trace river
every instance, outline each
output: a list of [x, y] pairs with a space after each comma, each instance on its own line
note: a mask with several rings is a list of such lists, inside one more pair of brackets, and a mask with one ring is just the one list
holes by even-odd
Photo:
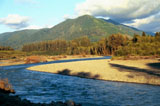
[[40, 72], [26, 70], [27, 67], [44, 64], [48, 64], [77, 61], [93, 60], [100, 59], [108, 59], [111, 57], [104, 57], [102, 58], [94, 58], [82, 59], [66, 60], [62, 60], [45, 63], [32, 64], [24, 65], [20, 65], [10, 66], [0, 67], [0, 78], [8, 78], [13, 87], [16, 92], [15, 96], [16, 95], [20, 96], [23, 99], [27, 99], [35, 103], [49, 103], [52, 101], [61, 101], [72, 100], [76, 102], [76, 103], [80, 103], [84, 106], [160, 106], [160, 86], [156, 86], [140, 84], [125, 83], [117, 82], [104, 81], [98, 80], [88, 79], [70, 76], [59, 75], [50, 73]]

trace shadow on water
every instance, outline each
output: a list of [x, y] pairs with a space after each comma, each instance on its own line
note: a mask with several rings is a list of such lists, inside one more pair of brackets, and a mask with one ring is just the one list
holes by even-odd
[[61, 71], [58, 71], [58, 75], [59, 74], [71, 76], [75, 76], [83, 78], [97, 79], [100, 77], [100, 75], [96, 74], [97, 75], [93, 75], [89, 72], [80, 72], [72, 74], [71, 75], [71, 70], [67, 69], [65, 69]]
[[[145, 69], [143, 69], [135, 67], [131, 67], [123, 65], [116, 64], [110, 63], [111, 66], [118, 69], [119, 71], [132, 72], [141, 72], [146, 73], [146, 74], [155, 76], [160, 77], [160, 71], [156, 71]], [[131, 76], [127, 76], [131, 78], [133, 77]], [[159, 67], [159, 66], [158, 65], [158, 67]]]

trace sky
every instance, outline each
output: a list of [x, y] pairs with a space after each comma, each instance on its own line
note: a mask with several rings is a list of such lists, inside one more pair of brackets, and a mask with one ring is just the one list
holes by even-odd
[[50, 28], [63, 21], [64, 21], [69, 18], [77, 18], [78, 16], [87, 15], [85, 14], [91, 15], [96, 17], [100, 17], [109, 18], [120, 23], [137, 28], [144, 31], [151, 32], [160, 32], [160, 0], [0, 0], [0, 33], [9, 32], [20, 30], [29, 29], [33, 29]]

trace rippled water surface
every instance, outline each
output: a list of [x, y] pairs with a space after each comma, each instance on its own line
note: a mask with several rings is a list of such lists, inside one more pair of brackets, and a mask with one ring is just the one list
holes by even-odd
[[[80, 78], [76, 77], [59, 75], [48, 73], [39, 72], [26, 70], [25, 68], [34, 65], [18, 65], [16, 66], [0, 67], [0, 77], [3, 78], [8, 78], [16, 92], [16, 95], [18, 95], [23, 99], [25, 98], [31, 101], [36, 103], [39, 102], [43, 102], [48, 103], [52, 101], [60, 101], [73, 100], [77, 103], [80, 103], [84, 105], [82, 106], [160, 106], [160, 86], [145, 85], [139, 84], [122, 83], [118, 82], [114, 82], [104, 81], [89, 79]], [[60, 62], [65, 62], [63, 61], [57, 61]]]

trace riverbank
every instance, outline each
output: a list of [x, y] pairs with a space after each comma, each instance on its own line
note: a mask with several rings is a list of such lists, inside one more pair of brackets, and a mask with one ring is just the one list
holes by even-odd
[[81, 104], [76, 104], [74, 101], [70, 100], [69, 100], [65, 102], [60, 102], [62, 101], [56, 102], [52, 101], [52, 102], [47, 104], [45, 103], [32, 103], [28, 100], [24, 99], [25, 100], [20, 100], [22, 99], [18, 96], [13, 96], [9, 95], [12, 93], [13, 94], [16, 92], [11, 88], [13, 87], [9, 84], [8, 79], [0, 79], [0, 106], [81, 106]]
[[21, 98], [17, 96], [10, 96], [10, 94], [5, 92], [1, 90], [0, 91], [0, 105], [3, 106], [81, 106], [81, 104], [77, 104], [73, 101], [71, 100], [64, 102], [60, 102], [62, 101], [56, 102], [52, 101], [52, 102], [48, 104], [44, 103], [33, 103], [28, 100], [24, 99], [25, 100], [21, 100]]
[[158, 59], [150, 59], [132, 60], [111, 60], [108, 59], [104, 60], [99, 60], [83, 61], [64, 63], [60, 63], [44, 65], [36, 66], [28, 68], [28, 70], [38, 71], [59, 74], [75, 76], [87, 78], [91, 78], [100, 80], [117, 81], [123, 82], [138, 83], [145, 84], [160, 85], [160, 63]]
[[87, 55], [62, 55], [64, 56], [60, 55], [56, 55], [58, 56], [31, 56], [15, 59], [10, 59], [4, 60], [0, 60], [0, 66], [6, 66], [15, 65], [26, 64], [26, 62], [27, 58], [31, 58], [29, 57], [34, 58], [36, 57], [37, 58], [33, 60], [37, 62], [35, 63], [38, 63], [36, 60], [40, 61], [38, 62], [44, 61], [48, 61], [49, 63], [49, 61], [64, 60], [74, 59], [87, 58], [101, 57], [102, 56]]

